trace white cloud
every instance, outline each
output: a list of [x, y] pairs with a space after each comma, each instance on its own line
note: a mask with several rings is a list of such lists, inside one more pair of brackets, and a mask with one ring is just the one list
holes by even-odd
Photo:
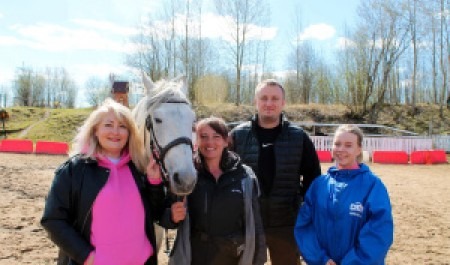
[[102, 21], [91, 19], [74, 19], [73, 22], [78, 25], [83, 26], [86, 28], [98, 30], [100, 32], [107, 32], [124, 36], [130, 36], [138, 33], [138, 29], [131, 27], [124, 27], [108, 21]]
[[78, 81], [80, 86], [83, 86], [87, 79], [92, 76], [108, 77], [110, 73], [121, 74], [125, 73], [129, 73], [132, 69], [126, 66], [117, 64], [75, 64], [68, 67], [67, 68], [73, 78]]
[[247, 71], [252, 74], [257, 73], [261, 73], [263, 70], [263, 65], [261, 64], [247, 64], [242, 66], [242, 71]]
[[0, 12], [0, 19], [4, 17], [3, 13]]
[[[234, 19], [228, 16], [221, 16], [211, 13], [210, 13], [203, 17], [202, 24], [202, 35], [211, 38], [220, 38], [226, 41], [230, 42], [234, 42], [234, 36], [236, 36], [235, 29], [235, 23]], [[273, 27], [263, 27], [253, 24], [247, 24], [247, 40], [271, 40], [275, 38], [277, 33], [277, 28]]]
[[295, 70], [291, 70], [287, 69], [289, 70], [275, 71], [272, 73], [278, 78], [283, 80], [284, 79], [288, 78], [289, 76], [296, 75], [297, 71]]
[[[432, 48], [432, 44], [433, 46], [432, 42], [428, 41], [418, 41], [420, 42], [416, 42], [418, 43], [416, 44], [418, 48]], [[414, 47], [412, 46], [413, 44], [411, 41], [411, 47]]]
[[353, 40], [343, 37], [339, 37], [336, 44], [336, 48], [341, 50], [349, 48], [352, 48], [356, 46], [355, 42]]
[[18, 39], [14, 37], [8, 36], [0, 36], [0, 46], [11, 46], [20, 45], [22, 42]]
[[[221, 16], [211, 13], [207, 13], [203, 15], [202, 14], [201, 27], [198, 20], [190, 19], [190, 23], [189, 34], [193, 37], [199, 37], [201, 28], [201, 35], [203, 38], [218, 39], [222, 39], [229, 42], [234, 42], [233, 38], [232, 38], [235, 33], [235, 29], [233, 27], [234, 23], [232, 18]], [[263, 27], [253, 24], [248, 24], [247, 40], [270, 40], [276, 37], [277, 32], [277, 28], [273, 27]], [[148, 33], [152, 33], [158, 36], [162, 39], [167, 39], [171, 37], [172, 31], [172, 21], [163, 21], [155, 21], [151, 27], [146, 26], [144, 30]], [[181, 14], [176, 14], [173, 23], [175, 30], [175, 34], [178, 35], [184, 36], [185, 32], [185, 27], [186, 17]]]
[[313, 25], [308, 26], [302, 33], [301, 32], [298, 38], [299, 41], [310, 40], [326, 40], [331, 38], [335, 35], [336, 31], [334, 27], [330, 25], [322, 23]]
[[[80, 20], [76, 23], [83, 24], [86, 28], [75, 28], [65, 27], [57, 24], [39, 23], [32, 25], [16, 25], [12, 26], [12, 29], [17, 32], [20, 38], [15, 39], [16, 43], [27, 47], [39, 50], [55, 51], [96, 50], [122, 52], [127, 51], [121, 41], [124, 36], [120, 36], [120, 40], [116, 40], [107, 34], [112, 32], [120, 34], [126, 31], [128, 34], [132, 31], [122, 27], [114, 27], [114, 24], [101, 22], [93, 23], [93, 19], [89, 25], [93, 28], [87, 28], [88, 22], [87, 20]], [[99, 28], [107, 29], [107, 32], [99, 30]], [[117, 33], [112, 29], [118, 29]], [[10, 37], [8, 41], [13, 41]]]
[[10, 85], [14, 78], [14, 76], [15, 74], [13, 69], [4, 67], [0, 67], [0, 88], [2, 84], [5, 84]]
[[446, 18], [450, 16], [450, 11], [449, 9], [445, 9], [445, 10], [442, 11], [444, 12], [437, 12], [434, 16], [435, 18], [440, 19], [442, 17]]
[[[204, 17], [203, 24], [206, 26], [205, 35], [211, 37], [215, 37], [223, 39], [229, 42], [234, 42], [235, 30], [235, 22], [233, 18], [229, 17], [219, 16], [211, 13]], [[248, 24], [247, 27], [247, 40], [269, 40], [274, 39], [277, 33], [277, 28], [273, 27], [263, 27], [253, 24]], [[227, 33], [226, 29], [230, 29]]]

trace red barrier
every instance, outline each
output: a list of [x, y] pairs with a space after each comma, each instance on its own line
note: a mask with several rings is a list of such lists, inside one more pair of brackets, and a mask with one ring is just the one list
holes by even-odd
[[412, 153], [411, 151], [410, 160], [411, 164], [425, 164], [427, 163], [428, 151], [413, 151]]
[[408, 164], [408, 154], [404, 151], [373, 151], [372, 157], [372, 161], [373, 163], [392, 164]]
[[430, 152], [430, 159], [432, 164], [444, 163], [448, 163], [446, 154], [444, 150], [433, 150], [428, 152]]
[[321, 151], [317, 150], [316, 152], [318, 156], [320, 162], [332, 162], [332, 155], [330, 151]]
[[6, 152], [25, 153], [33, 153], [34, 146], [32, 140], [9, 139], [3, 139], [1, 142], [0, 148], [0, 152]]
[[40, 141], [39, 141], [37, 141], [36, 144], [36, 148], [35, 153], [38, 154], [48, 154], [63, 155], [67, 155], [69, 150], [69, 146], [67, 143], [63, 142]]
[[413, 151], [411, 154], [411, 163], [414, 164], [431, 164], [448, 163], [447, 160], [446, 154], [444, 150], [423, 150], [419, 151]]

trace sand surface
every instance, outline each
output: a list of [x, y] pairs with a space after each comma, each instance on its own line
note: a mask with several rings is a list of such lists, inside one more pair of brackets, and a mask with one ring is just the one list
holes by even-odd
[[[395, 226], [395, 238], [385, 263], [394, 265], [401, 264], [450, 264], [450, 165], [391, 165], [369, 164], [373, 171], [380, 176], [389, 190], [393, 207]], [[0, 153], [0, 265], [23, 264], [55, 264], [57, 249], [53, 243], [48, 239], [45, 232], [39, 224], [45, 198], [52, 180], [54, 171], [67, 157], [59, 156]], [[161, 264], [167, 264], [167, 259], [162, 250], [159, 255]], [[324, 169], [328, 168], [331, 164], [323, 164]]]

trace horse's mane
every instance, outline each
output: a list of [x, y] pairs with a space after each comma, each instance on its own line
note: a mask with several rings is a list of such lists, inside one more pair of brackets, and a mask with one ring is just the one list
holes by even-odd
[[[136, 122], [138, 126], [141, 137], [145, 141], [145, 145], [148, 146], [148, 143], [150, 135], [147, 131], [145, 127], [145, 123], [147, 116], [153, 112], [160, 104], [168, 102], [182, 102], [191, 105], [191, 104], [186, 95], [180, 89], [184, 82], [180, 82], [168, 81], [164, 79], [154, 83], [154, 87], [146, 96], [142, 98], [134, 108], [132, 112]], [[147, 155], [149, 155], [149, 151], [147, 147], [145, 147]]]

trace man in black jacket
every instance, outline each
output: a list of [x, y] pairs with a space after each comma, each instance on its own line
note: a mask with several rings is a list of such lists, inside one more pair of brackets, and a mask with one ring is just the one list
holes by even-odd
[[303, 196], [313, 180], [321, 174], [320, 164], [313, 143], [307, 134], [299, 127], [289, 122], [282, 112], [285, 104], [285, 90], [276, 80], [269, 79], [261, 82], [255, 89], [255, 100], [257, 111], [252, 120], [239, 125], [230, 132], [230, 148], [239, 154], [243, 162], [251, 167], [257, 175], [261, 188], [261, 195], [260, 200], [262, 217], [266, 239], [272, 265], [293, 265], [300, 264], [299, 254], [294, 237], [293, 232], [298, 210]]

